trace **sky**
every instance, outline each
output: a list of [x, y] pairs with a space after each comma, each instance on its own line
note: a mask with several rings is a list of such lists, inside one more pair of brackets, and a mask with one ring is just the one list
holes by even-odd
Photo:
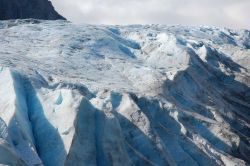
[[198, 26], [202, 25], [224, 27], [239, 29], [250, 29], [250, 0], [51, 0], [56, 10], [70, 21], [76, 23], [99, 24], [125, 25], [128, 24], [155, 24], [178, 25], [183, 25]]

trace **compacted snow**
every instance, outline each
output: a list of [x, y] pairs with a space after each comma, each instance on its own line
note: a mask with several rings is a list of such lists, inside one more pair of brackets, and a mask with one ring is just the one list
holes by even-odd
[[211, 27], [196, 27], [149, 25], [111, 26], [75, 25], [66, 21], [12, 20], [0, 22], [0, 163], [4, 165], [43, 165], [47, 166], [78, 165], [111, 165], [118, 166], [137, 165], [141, 166], [150, 165], [156, 166], [177, 165], [208, 165], [249, 165], [250, 151], [250, 30], [234, 30]]

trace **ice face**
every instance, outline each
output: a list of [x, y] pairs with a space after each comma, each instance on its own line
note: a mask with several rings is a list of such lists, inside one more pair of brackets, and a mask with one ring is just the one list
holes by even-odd
[[76, 25], [64, 21], [14, 20], [10, 21], [0, 21], [0, 149], [0, 164], [11, 165], [44, 165], [48, 166], [75, 165], [203, 165], [248, 165], [249, 141], [250, 77], [248, 72], [250, 68], [249, 31], [245, 30], [238, 31], [213, 27], [195, 27], [151, 25], [112, 26]]

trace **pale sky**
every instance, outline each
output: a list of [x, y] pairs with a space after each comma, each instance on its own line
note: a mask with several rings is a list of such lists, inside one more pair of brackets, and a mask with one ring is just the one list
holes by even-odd
[[178, 24], [185, 25], [203, 25], [234, 28], [237, 29], [245, 28], [243, 29], [250, 29], [250, 0], [51, 0], [54, 6], [58, 12], [69, 20], [75, 23], [102, 24], [159, 24], [174, 25]]

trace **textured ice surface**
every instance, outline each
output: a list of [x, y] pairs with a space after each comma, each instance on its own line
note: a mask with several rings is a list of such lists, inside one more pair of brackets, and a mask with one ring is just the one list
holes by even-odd
[[16, 20], [0, 22], [0, 163], [7, 165], [44, 165], [48, 166], [79, 165], [157, 165], [161, 166], [170, 165], [249, 165], [250, 147], [249, 143], [250, 131], [250, 32], [246, 30], [234, 30], [211, 27], [196, 27], [149, 25], [111, 26], [77, 25], [64, 21]]

